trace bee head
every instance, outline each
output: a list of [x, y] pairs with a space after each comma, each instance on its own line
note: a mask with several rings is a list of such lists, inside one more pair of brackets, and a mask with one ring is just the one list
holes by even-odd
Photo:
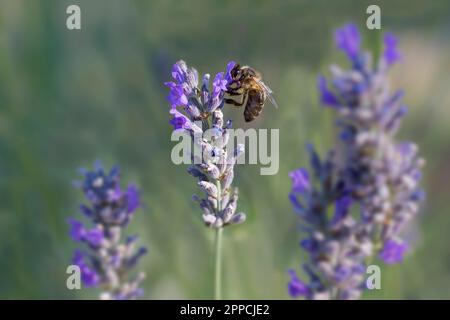
[[239, 79], [241, 80], [253, 78], [260, 78], [260, 76], [258, 72], [254, 69], [248, 66], [242, 66], [244, 67], [240, 68], [240, 72]]
[[240, 66], [239, 64], [235, 64], [235, 65], [231, 71], [230, 72], [231, 77], [235, 80], [239, 80], [242, 75], [242, 71]]

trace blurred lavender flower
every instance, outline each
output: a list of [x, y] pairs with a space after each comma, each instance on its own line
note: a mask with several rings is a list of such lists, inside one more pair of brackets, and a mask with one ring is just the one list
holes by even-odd
[[189, 68], [184, 61], [179, 61], [173, 66], [172, 75], [174, 82], [166, 82], [170, 90], [168, 98], [171, 105], [170, 113], [173, 117], [170, 122], [175, 130], [181, 130], [191, 136], [193, 142], [198, 151], [198, 155], [195, 151], [191, 155], [192, 164], [187, 171], [194, 177], [198, 179], [198, 186], [204, 193], [204, 197], [194, 196], [194, 200], [198, 202], [203, 213], [203, 220], [208, 227], [215, 228], [221, 228], [228, 225], [242, 223], [245, 219], [245, 214], [241, 212], [236, 213], [238, 196], [238, 189], [231, 186], [234, 176], [234, 167], [237, 159], [243, 152], [243, 145], [238, 145], [235, 150], [227, 150], [229, 135], [228, 131], [231, 127], [231, 121], [224, 122], [222, 110], [224, 102], [224, 96], [230, 77], [229, 73], [235, 62], [229, 62], [226, 73], [220, 72], [215, 76], [210, 89], [209, 83], [210, 75], [204, 74], [201, 88], [198, 87], [198, 72], [193, 68]]
[[[336, 66], [331, 67], [332, 80], [328, 81], [324, 76], [319, 76], [318, 87], [322, 104], [334, 109], [338, 115], [337, 125], [340, 131], [340, 138], [335, 147], [323, 163], [312, 150], [311, 163], [316, 181], [312, 183], [303, 169], [292, 172], [293, 187], [290, 197], [295, 209], [306, 224], [308, 238], [302, 242], [302, 246], [310, 255], [310, 262], [303, 267], [310, 278], [309, 289], [301, 294], [308, 298], [336, 298], [341, 299], [358, 298], [361, 292], [365, 262], [377, 254], [387, 265], [402, 261], [408, 245], [401, 237], [403, 228], [417, 213], [424, 194], [419, 185], [424, 160], [417, 156], [417, 146], [412, 142], [396, 142], [394, 136], [407, 109], [402, 103], [403, 91], [390, 93], [387, 74], [390, 68], [401, 56], [397, 49], [398, 41], [392, 34], [385, 34], [383, 55], [377, 65], [373, 67], [370, 53], [360, 50], [361, 37], [355, 25], [350, 24], [336, 30], [335, 37], [337, 47], [346, 53], [351, 63], [351, 69], [347, 72]], [[327, 217], [327, 208], [334, 206], [334, 217]], [[352, 203], [359, 216], [348, 215]], [[291, 274], [291, 283], [300, 281]]]
[[139, 195], [137, 189], [134, 185], [129, 185], [125, 191], [120, 188], [120, 174], [117, 167], [113, 167], [109, 173], [105, 172], [100, 163], [96, 163], [94, 171], [81, 170], [85, 180], [79, 184], [89, 202], [89, 205], [81, 205], [80, 210], [92, 223], [92, 228], [86, 228], [81, 221], [71, 218], [67, 221], [71, 226], [70, 235], [75, 242], [83, 242], [86, 246], [86, 251], [76, 250], [72, 262], [80, 268], [82, 282], [87, 287], [101, 287], [102, 292], [100, 296], [101, 299], [134, 299], [142, 295], [143, 291], [139, 286], [145, 275], [141, 273], [134, 277], [129, 278], [129, 272], [147, 251], [146, 247], [135, 248], [138, 236], [131, 236], [122, 241], [122, 233], [140, 204]]
[[[418, 213], [419, 204], [423, 197], [423, 192], [419, 185], [424, 160], [417, 156], [417, 146], [411, 142], [398, 142], [393, 139], [407, 110], [402, 102], [403, 92], [399, 90], [393, 93], [389, 92], [389, 81], [387, 75], [390, 67], [401, 58], [397, 48], [398, 40], [389, 32], [384, 38], [385, 50], [377, 66], [372, 65], [370, 53], [363, 52], [352, 58], [353, 66], [350, 71], [345, 71], [335, 66], [331, 68], [333, 89], [340, 104], [337, 110], [339, 115], [338, 122], [341, 131], [340, 160], [339, 168], [349, 187], [353, 198], [360, 205], [361, 217], [359, 224], [358, 237], [373, 241], [374, 255], [386, 245], [399, 238], [404, 225]], [[352, 33], [352, 37], [360, 37]]]
[[[310, 145], [309, 150], [311, 158], [312, 176], [303, 167], [290, 173], [292, 181], [292, 189], [289, 196], [296, 212], [303, 222], [302, 228], [307, 235], [300, 243], [301, 247], [309, 254], [309, 261], [302, 266], [309, 278], [308, 283], [301, 281], [293, 270], [290, 270], [291, 280], [288, 285], [289, 293], [293, 297], [303, 296], [308, 299], [356, 299], [361, 295], [364, 276], [364, 268], [363, 263], [367, 244], [359, 242], [356, 238], [354, 232], [356, 221], [349, 213], [352, 205], [352, 201], [342, 179], [336, 176], [335, 154], [331, 151], [325, 160], [322, 160]], [[330, 217], [328, 213], [334, 209], [334, 213]]]

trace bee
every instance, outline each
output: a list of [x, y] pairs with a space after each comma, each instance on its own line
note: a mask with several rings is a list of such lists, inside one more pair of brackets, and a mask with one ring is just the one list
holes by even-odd
[[262, 80], [261, 74], [254, 69], [248, 66], [241, 66], [237, 63], [230, 71], [231, 80], [228, 85], [226, 93], [230, 96], [240, 96], [242, 101], [237, 101], [232, 98], [226, 98], [225, 103], [238, 107], [245, 106], [244, 113], [244, 118], [246, 122], [251, 122], [260, 115], [267, 99], [278, 109], [278, 105], [273, 97], [273, 92]]

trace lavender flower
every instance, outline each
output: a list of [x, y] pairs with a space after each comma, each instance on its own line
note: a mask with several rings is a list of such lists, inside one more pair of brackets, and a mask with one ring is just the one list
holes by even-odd
[[93, 171], [82, 170], [84, 181], [79, 184], [90, 204], [80, 206], [81, 212], [92, 222], [93, 228], [87, 228], [81, 221], [71, 218], [67, 221], [71, 226], [70, 235], [74, 241], [84, 243], [85, 250], [76, 249], [72, 262], [80, 268], [82, 282], [87, 287], [101, 287], [102, 292], [100, 296], [101, 299], [134, 299], [142, 295], [143, 291], [139, 286], [145, 276], [143, 272], [133, 277], [129, 276], [130, 271], [147, 251], [145, 247], [135, 249], [137, 237], [131, 236], [122, 241], [122, 233], [140, 204], [139, 195], [137, 189], [134, 185], [129, 185], [125, 191], [120, 188], [120, 174], [118, 168], [114, 167], [109, 173], [105, 172], [101, 165], [97, 163]]
[[[420, 170], [425, 161], [417, 156], [417, 146], [410, 142], [396, 142], [394, 136], [407, 109], [402, 103], [403, 91], [390, 92], [387, 74], [390, 68], [400, 57], [397, 47], [398, 41], [392, 34], [386, 34], [384, 38], [385, 47], [384, 53], [376, 67], [372, 67], [371, 54], [362, 52], [351, 58], [353, 68], [349, 71], [345, 71], [335, 66], [331, 69], [333, 79], [331, 81], [335, 95], [340, 104], [337, 110], [339, 116], [338, 121], [342, 137], [340, 148], [341, 157], [339, 166], [354, 199], [360, 206], [361, 218], [359, 224], [359, 237], [366, 238], [373, 242], [375, 251], [382, 250], [385, 244], [398, 237], [406, 223], [418, 213], [419, 203], [424, 196], [419, 184], [421, 176]], [[359, 35], [352, 32], [351, 37], [359, 38]], [[353, 28], [347, 25], [342, 29]]]
[[[296, 212], [303, 223], [302, 227], [307, 236], [299, 244], [309, 255], [309, 261], [303, 264], [303, 268], [309, 279], [308, 283], [301, 281], [297, 276], [294, 271], [290, 270], [291, 280], [288, 286], [290, 295], [295, 298], [302, 296], [308, 299], [357, 299], [361, 294], [364, 277], [364, 270], [363, 263], [368, 244], [357, 240], [353, 231], [356, 225], [356, 221], [350, 214], [352, 201], [342, 179], [336, 176], [335, 153], [331, 151], [325, 160], [321, 160], [311, 145], [308, 149], [310, 153], [312, 172], [311, 179], [307, 170], [303, 168], [298, 169], [290, 173], [293, 185], [290, 195], [291, 201]], [[328, 214], [333, 210], [333, 215]]]
[[[351, 63], [351, 70], [346, 71], [336, 66], [331, 67], [332, 79], [319, 76], [318, 87], [322, 103], [334, 109], [338, 116], [337, 125], [341, 134], [334, 149], [323, 162], [311, 148], [311, 165], [314, 172], [315, 181], [310, 181], [303, 168], [292, 173], [293, 187], [290, 197], [295, 209], [304, 223], [308, 237], [302, 241], [302, 247], [310, 254], [310, 262], [304, 265], [305, 272], [310, 276], [309, 290], [302, 293], [306, 298], [335, 298], [339, 299], [358, 298], [363, 290], [362, 281], [366, 261], [377, 254], [386, 264], [400, 263], [409, 245], [401, 238], [404, 227], [418, 212], [424, 194], [419, 185], [424, 160], [418, 157], [416, 144], [409, 142], [398, 142], [393, 138], [407, 109], [402, 103], [403, 91], [390, 93], [387, 75], [390, 67], [402, 57], [397, 49], [398, 39], [387, 33], [384, 38], [384, 52], [378, 64], [374, 67], [369, 53], [360, 50], [361, 37], [355, 25], [351, 24], [336, 30], [335, 37], [337, 47], [345, 52]], [[334, 215], [330, 218], [327, 213], [334, 206]], [[356, 212], [351, 216], [350, 211]]]
[[221, 298], [221, 259], [222, 233], [223, 227], [234, 224], [239, 224], [245, 221], [246, 215], [242, 212], [237, 212], [238, 189], [232, 187], [234, 175], [234, 168], [237, 158], [243, 154], [243, 145], [239, 145], [233, 150], [229, 150], [228, 144], [229, 136], [229, 130], [232, 124], [230, 120], [224, 121], [222, 110], [224, 103], [224, 96], [231, 78], [230, 71], [234, 68], [235, 62], [228, 63], [226, 74], [222, 72], [215, 75], [211, 88], [209, 84], [210, 74], [204, 74], [200, 89], [198, 85], [198, 72], [193, 68], [189, 68], [184, 61], [179, 61], [173, 66], [172, 75], [174, 82], [166, 83], [170, 90], [168, 99], [171, 105], [170, 114], [174, 116], [170, 122], [173, 126], [175, 131], [180, 131], [190, 136], [195, 147], [191, 155], [191, 165], [187, 171], [194, 177], [198, 179], [198, 186], [204, 193], [203, 198], [194, 194], [193, 199], [197, 201], [203, 213], [203, 220], [206, 226], [215, 229], [215, 270], [214, 293], [215, 300]]
[[188, 168], [188, 172], [194, 177], [198, 179], [198, 186], [204, 193], [203, 197], [194, 196], [194, 200], [198, 202], [203, 214], [203, 221], [210, 228], [221, 228], [228, 225], [242, 223], [245, 219], [245, 214], [241, 212], [236, 213], [238, 196], [238, 189], [231, 186], [234, 178], [234, 168], [237, 158], [243, 153], [243, 145], [238, 145], [235, 150], [228, 150], [227, 145], [229, 137], [228, 131], [231, 127], [231, 121], [224, 122], [222, 108], [224, 104], [224, 96], [230, 78], [229, 71], [234, 67], [234, 62], [228, 63], [227, 72], [218, 73], [214, 78], [211, 89], [209, 85], [210, 74], [204, 75], [201, 88], [198, 87], [198, 72], [193, 68], [189, 68], [184, 61], [179, 61], [173, 66], [172, 75], [174, 81], [166, 83], [170, 90], [168, 98], [171, 105], [170, 113], [173, 117], [170, 121], [175, 130], [183, 130], [186, 134], [190, 135], [195, 146], [199, 150], [198, 154], [192, 152], [191, 159], [193, 164]]

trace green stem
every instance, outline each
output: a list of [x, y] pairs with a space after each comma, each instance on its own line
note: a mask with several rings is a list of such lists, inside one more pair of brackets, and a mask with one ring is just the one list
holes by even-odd
[[[215, 275], [214, 282], [214, 300], [221, 300], [222, 284], [222, 238], [223, 228], [221, 227], [215, 230], [215, 255], [214, 262], [215, 266], [214, 271]], [[221, 187], [220, 182], [221, 181], [217, 180], [216, 185], [218, 193], [217, 194], [217, 215], [219, 215], [221, 208]]]
[[222, 249], [222, 234], [223, 230], [222, 228], [218, 228], [217, 230], [216, 228], [215, 241], [215, 276], [214, 295], [214, 299], [216, 300], [220, 300], [221, 298], [222, 277], [221, 273], [222, 257], [221, 253]]

